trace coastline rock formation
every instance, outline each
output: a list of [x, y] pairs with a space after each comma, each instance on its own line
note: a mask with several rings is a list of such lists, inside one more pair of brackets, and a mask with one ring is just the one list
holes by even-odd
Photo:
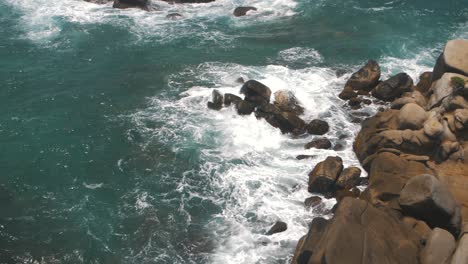
[[[384, 81], [380, 81], [380, 68], [375, 61], [370, 61], [349, 79], [339, 97], [344, 100], [350, 100], [369, 93], [377, 99], [388, 102], [390, 107], [363, 121], [360, 132], [355, 139], [353, 147], [359, 161], [368, 174], [368, 187], [361, 193], [353, 191], [360, 180], [360, 169], [353, 167], [344, 169], [340, 157], [329, 157], [316, 165], [309, 175], [309, 192], [335, 196], [338, 202], [332, 219], [315, 218], [312, 222], [308, 233], [299, 240], [292, 260], [293, 264], [389, 263], [414, 264], [463, 264], [468, 263], [468, 72], [468, 40], [453, 40], [448, 42], [443, 52], [437, 61], [433, 73], [423, 72], [417, 85], [406, 73], [400, 73]], [[318, 198], [306, 202], [313, 206], [319, 203]]]

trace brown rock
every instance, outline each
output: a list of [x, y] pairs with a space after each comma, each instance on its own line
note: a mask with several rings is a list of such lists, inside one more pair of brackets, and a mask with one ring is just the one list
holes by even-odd
[[322, 120], [317, 119], [313, 119], [307, 126], [307, 131], [309, 134], [316, 135], [322, 135], [328, 132], [329, 128], [329, 126], [327, 122]]
[[404, 105], [401, 109], [398, 117], [399, 129], [405, 129], [418, 130], [422, 128], [424, 124], [428, 117], [428, 115], [424, 109], [420, 106], [414, 103], [411, 103]]
[[114, 0], [113, 7], [114, 8], [124, 9], [131, 8], [139, 8], [146, 11], [149, 11], [149, 1], [147, 0]]
[[287, 225], [286, 223], [281, 221], [277, 221], [269, 230], [266, 234], [267, 235], [272, 235], [278, 233], [283, 232], [287, 230]]
[[244, 7], [239, 7], [235, 8], [234, 13], [233, 11], [234, 16], [238, 17], [246, 15], [248, 11], [257, 11], [257, 8], [249, 6], [242, 6]]
[[271, 90], [268, 87], [261, 83], [255, 80], [250, 80], [246, 82], [245, 82], [240, 91], [240, 93], [245, 95], [245, 100], [250, 102], [254, 104], [255, 105], [260, 105], [269, 103], [271, 94]]
[[304, 203], [306, 208], [310, 208], [314, 207], [318, 205], [322, 202], [322, 198], [321, 198], [318, 196], [313, 196], [308, 198], [304, 201]]
[[377, 62], [373, 60], [369, 60], [366, 65], [353, 74], [347, 82], [345, 87], [350, 87], [354, 90], [362, 90], [369, 91], [376, 86], [379, 80], [381, 72], [380, 67]]
[[378, 209], [364, 201], [351, 198], [345, 198], [338, 207], [332, 220], [321, 225], [313, 223], [301, 247], [296, 253], [294, 264], [304, 263], [315, 264], [340, 264], [385, 263], [400, 264], [419, 263], [418, 256], [420, 244], [420, 238], [414, 231], [409, 229], [400, 221], [398, 216], [386, 208]]
[[323, 161], [318, 163], [313, 170], [309, 173], [309, 184], [308, 191], [311, 192], [324, 193], [328, 192], [333, 191], [335, 187], [334, 185], [336, 180], [343, 169], [343, 165], [341, 157], [333, 157], [329, 156]]
[[305, 149], [315, 148], [318, 149], [330, 149], [332, 145], [330, 141], [326, 138], [319, 138], [315, 139], [305, 145]]
[[423, 72], [419, 77], [420, 80], [419, 81], [417, 84], [415, 89], [424, 95], [427, 95], [431, 87], [432, 81], [432, 72]]
[[458, 245], [455, 252], [452, 257], [450, 264], [467, 264], [468, 262], [468, 235], [464, 234], [466, 235], [462, 236], [458, 243]]
[[451, 73], [445, 73], [442, 77], [433, 83], [431, 88], [432, 92], [432, 94], [429, 100], [428, 105], [428, 109], [431, 109], [441, 104], [443, 99], [453, 94], [454, 92], [454, 86], [452, 82], [452, 78], [460, 78], [468, 82], [468, 77], [459, 74]]
[[208, 108], [215, 110], [219, 110], [222, 108], [223, 102], [223, 95], [216, 89], [215, 88], [212, 92], [212, 102], [208, 102], [207, 104]]
[[339, 188], [345, 189], [349, 189], [354, 187], [359, 184], [360, 179], [361, 171], [362, 170], [357, 167], [352, 166], [347, 168], [346, 168], [342, 171], [337, 180], [336, 185]]

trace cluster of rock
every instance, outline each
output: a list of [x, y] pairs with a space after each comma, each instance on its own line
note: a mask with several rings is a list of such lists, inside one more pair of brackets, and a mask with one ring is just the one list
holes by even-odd
[[[138, 8], [146, 11], [150, 11], [150, 0], [84, 0], [84, 1], [93, 3], [98, 4], [105, 4], [113, 2], [113, 8], [123, 9], [132, 8]], [[237, 17], [241, 16], [245, 16], [250, 11], [257, 11], [257, 8], [250, 6], [239, 6], [233, 11], [233, 15]], [[215, 1], [213, 0], [160, 0], [166, 2], [179, 4], [190, 3], [207, 3]], [[179, 19], [183, 17], [180, 13], [171, 13], [166, 16], [167, 19], [175, 20]]]
[[293, 93], [287, 90], [280, 90], [274, 93], [274, 102], [270, 103], [272, 93], [270, 88], [263, 84], [255, 80], [249, 80], [243, 84], [239, 93], [245, 95], [243, 99], [236, 95], [228, 93], [223, 95], [218, 90], [214, 89], [212, 93], [212, 101], [207, 103], [208, 108], [215, 110], [219, 110], [224, 106], [228, 107], [232, 105], [235, 107], [239, 115], [249, 115], [254, 113], [257, 118], [266, 120], [272, 126], [280, 129], [282, 133], [290, 133], [294, 135], [299, 135], [307, 133], [315, 135], [322, 135], [329, 131], [328, 123], [321, 120], [315, 119], [307, 123], [299, 116], [304, 113], [304, 108]]
[[[468, 141], [468, 40], [452, 40], [447, 43], [432, 72], [423, 73], [418, 84], [414, 86], [412, 78], [403, 72], [380, 82], [380, 68], [376, 61], [370, 61], [362, 68], [352, 75], [339, 96], [346, 101], [369, 94], [383, 101], [391, 102], [391, 107], [364, 121], [354, 144], [354, 150], [362, 166], [368, 173], [368, 188], [360, 194], [355, 188], [360, 181], [358, 168], [344, 168], [340, 157], [329, 157], [318, 164], [309, 175], [309, 191], [337, 197], [337, 204], [333, 211], [335, 215], [329, 220], [315, 217], [310, 226], [310, 230], [298, 243], [292, 263], [302, 264], [381, 263], [468, 264]], [[320, 206], [320, 198], [312, 197], [306, 200], [307, 206]]]

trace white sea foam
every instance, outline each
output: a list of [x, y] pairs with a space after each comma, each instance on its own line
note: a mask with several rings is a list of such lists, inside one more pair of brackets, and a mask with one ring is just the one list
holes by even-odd
[[[140, 125], [139, 120], [153, 117], [159, 120], [165, 120], [165, 126], [149, 132], [166, 142], [178, 142], [173, 149], [176, 153], [183, 142], [195, 141], [202, 145], [210, 145], [210, 148], [202, 150], [202, 159], [204, 163], [198, 173], [203, 177], [211, 177], [210, 183], [213, 191], [210, 197], [203, 197], [224, 208], [222, 212], [214, 216], [207, 227], [219, 241], [215, 251], [210, 258], [212, 263], [282, 263], [290, 257], [297, 240], [306, 233], [308, 224], [312, 219], [320, 214], [304, 208], [304, 200], [311, 195], [307, 190], [307, 175], [316, 163], [331, 155], [341, 155], [346, 166], [359, 164], [351, 148], [353, 138], [360, 126], [350, 122], [350, 117], [337, 96], [347, 76], [337, 77], [332, 69], [313, 67], [297, 70], [275, 65], [249, 67], [235, 64], [205, 63], [196, 67], [174, 75], [169, 78], [170, 89], [186, 87], [185, 80], [191, 80], [196, 83], [212, 83], [208, 86], [196, 85], [183, 92], [181, 100], [171, 101], [154, 98], [152, 107], [134, 116], [136, 123]], [[253, 116], [238, 116], [233, 107], [215, 111], [207, 109], [206, 105], [214, 88], [224, 93], [239, 94], [240, 85], [234, 81], [240, 76], [249, 79], [255, 79], [269, 86], [273, 92], [283, 88], [293, 91], [307, 109], [303, 117], [306, 121], [318, 117], [329, 122], [332, 128], [326, 136], [335, 143], [340, 142], [346, 146], [343, 151], [304, 149], [303, 145], [315, 137], [295, 138], [282, 134], [263, 120], [258, 120]], [[288, 231], [270, 236], [265, 236], [265, 232], [277, 219], [288, 223]], [[177, 191], [182, 192], [192, 189], [183, 174]], [[295, 160], [298, 154], [316, 155], [316, 158], [305, 160]], [[334, 203], [334, 199], [325, 200], [325, 208], [330, 209]], [[201, 195], [193, 192], [189, 195], [196, 197]], [[344, 134], [349, 136], [345, 139], [338, 139]], [[227, 162], [227, 169], [221, 167]]]
[[[139, 39], [148, 39], [165, 42], [171, 41], [178, 38], [191, 37], [195, 36], [206, 42], [229, 42], [234, 36], [228, 32], [217, 30], [214, 22], [229, 19], [228, 25], [235, 28], [271, 20], [280, 17], [292, 16], [297, 3], [292, 0], [269, 0], [265, 1], [255, 0], [245, 0], [240, 2], [232, 0], [218, 0], [214, 2], [205, 4], [184, 4], [172, 5], [162, 1], [152, 1], [153, 11], [147, 12], [137, 9], [128, 9], [122, 10], [112, 8], [112, 4], [99, 5], [79, 0], [50, 1], [46, 0], [5, 0], [22, 13], [20, 25], [25, 32], [24, 37], [36, 41], [48, 41], [61, 34], [63, 23], [68, 22], [79, 24], [109, 24], [127, 29]], [[232, 15], [234, 8], [241, 5], [256, 6], [259, 11], [251, 12], [247, 17], [237, 18]], [[165, 15], [175, 12], [182, 14], [184, 19], [176, 21], [167, 19]]]

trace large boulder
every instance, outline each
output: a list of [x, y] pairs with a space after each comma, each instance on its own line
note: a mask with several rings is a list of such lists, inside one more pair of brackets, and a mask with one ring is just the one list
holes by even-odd
[[408, 160], [395, 154], [387, 152], [376, 153], [370, 166], [369, 175], [369, 183], [368, 187], [360, 197], [368, 201], [374, 205], [385, 206], [395, 209], [400, 209], [398, 201], [401, 191], [408, 180], [415, 176], [426, 173], [432, 173], [432, 171], [421, 162]]
[[455, 240], [452, 234], [445, 230], [440, 228], [436, 228], [431, 232], [430, 236], [426, 242], [426, 246], [424, 248], [421, 253], [421, 264], [444, 264], [448, 262], [454, 251], [456, 245]]
[[234, 13], [233, 11], [234, 16], [238, 17], [246, 15], [248, 11], [257, 11], [257, 8], [250, 6], [241, 6], [243, 7], [239, 7], [235, 8]]
[[335, 187], [335, 183], [339, 175], [343, 169], [343, 163], [341, 158], [337, 156], [333, 157], [329, 156], [323, 161], [318, 163], [314, 168], [309, 174], [308, 191], [310, 192], [325, 193], [334, 191]]
[[114, 8], [124, 9], [131, 8], [139, 8], [146, 11], [149, 11], [149, 1], [147, 0], [114, 0], [113, 7]]
[[359, 91], [359, 90], [370, 91], [376, 86], [380, 78], [381, 71], [379, 66], [377, 62], [373, 60], [369, 60], [366, 65], [361, 68], [356, 72], [352, 74], [352, 75], [345, 85], [345, 87], [350, 87], [354, 90]]
[[329, 126], [327, 122], [319, 119], [313, 119], [307, 126], [307, 131], [309, 134], [316, 135], [322, 135], [328, 132], [329, 130]]
[[291, 112], [297, 115], [300, 115], [304, 113], [304, 109], [300, 104], [293, 92], [285, 90], [280, 90], [274, 93], [274, 99], [275, 99], [274, 103], [277, 107], [283, 111], [287, 112]]
[[399, 129], [405, 129], [418, 130], [422, 128], [424, 124], [428, 117], [428, 115], [424, 109], [420, 106], [414, 103], [409, 103], [402, 107], [399, 113], [398, 119]]
[[432, 94], [428, 103], [428, 108], [430, 109], [440, 105], [444, 99], [450, 96], [454, 93], [454, 88], [456, 85], [453, 80], [457, 80], [458, 77], [468, 83], [468, 77], [459, 74], [451, 73], [446, 73], [433, 83], [432, 88], [431, 86]]
[[309, 232], [296, 249], [292, 264], [358, 264], [369, 263], [400, 264], [419, 263], [419, 251], [421, 247], [419, 234], [402, 222], [396, 213], [384, 208], [377, 208], [362, 200], [351, 198], [344, 198], [338, 207], [333, 218], [329, 221], [321, 220], [312, 223]]
[[392, 101], [396, 98], [400, 97], [403, 94], [412, 90], [413, 85], [413, 81], [411, 77], [405, 73], [400, 73], [394, 76], [393, 76], [387, 80], [380, 83], [372, 90], [372, 95], [378, 99], [385, 101]]
[[246, 82], [245, 82], [240, 91], [240, 93], [245, 95], [245, 100], [255, 104], [258, 105], [266, 104], [270, 102], [271, 91], [268, 87], [261, 83], [255, 80], [250, 80]]
[[451, 40], [447, 42], [443, 52], [438, 59], [435, 65], [433, 72], [432, 80], [434, 81], [440, 79], [446, 72], [464, 74], [462, 75], [468, 76], [468, 40], [458, 39], [456, 40]]
[[399, 203], [404, 213], [412, 216], [418, 219], [424, 220], [428, 224], [433, 227], [440, 227], [448, 230], [455, 234], [459, 233], [461, 222], [460, 208], [455, 199], [447, 187], [442, 184], [437, 178], [429, 174], [423, 174], [410, 178], [400, 193]]

